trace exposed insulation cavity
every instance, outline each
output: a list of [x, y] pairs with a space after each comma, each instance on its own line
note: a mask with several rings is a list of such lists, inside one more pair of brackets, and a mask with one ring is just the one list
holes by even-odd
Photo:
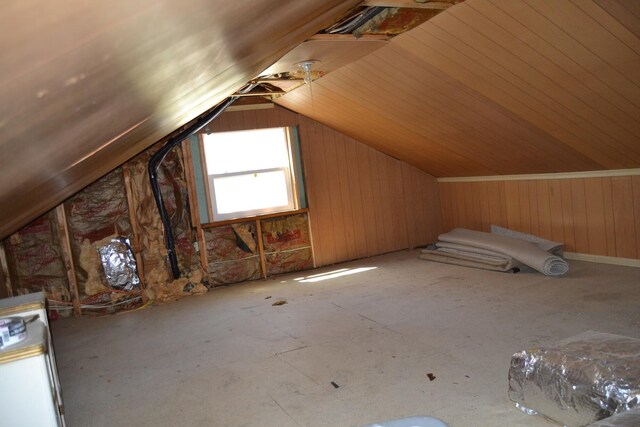
[[200, 294], [207, 292], [208, 280], [201, 267], [194, 246], [196, 236], [191, 227], [187, 185], [185, 180], [183, 160], [179, 150], [175, 149], [168, 153], [159, 168], [158, 180], [164, 203], [170, 218], [180, 270], [183, 277], [173, 280], [168, 263], [162, 224], [150, 184], [147, 167], [150, 158], [159, 146], [156, 146], [140, 154], [124, 166], [129, 169], [131, 180], [131, 192], [136, 219], [139, 230], [139, 243], [144, 271], [146, 294], [152, 302], [162, 302], [171, 301], [187, 295]]
[[[105, 265], [111, 274], [128, 274], [133, 271], [143, 278], [147, 296], [153, 302], [171, 301], [187, 295], [207, 293], [209, 281], [208, 274], [202, 268], [194, 246], [196, 235], [192, 228], [185, 172], [181, 150], [173, 149], [161, 163], [159, 171], [159, 185], [171, 222], [181, 277], [174, 281], [168, 263], [162, 224], [151, 188], [147, 170], [150, 157], [159, 148], [158, 144], [69, 198], [64, 204], [72, 261], [75, 269], [82, 314], [104, 314], [139, 306], [141, 297], [137, 283], [125, 288], [116, 276], [110, 276], [111, 286], [105, 275]], [[56, 302], [63, 315], [72, 313], [72, 302], [56, 213], [52, 210], [4, 241], [7, 256], [8, 276], [15, 294], [44, 291], [48, 299]], [[100, 252], [118, 255], [118, 250], [105, 248], [113, 243], [113, 238], [126, 243], [125, 249], [133, 253], [126, 259], [132, 264], [125, 270], [117, 270], [118, 260], [101, 259]], [[124, 168], [129, 172], [130, 187], [125, 183]], [[129, 261], [139, 255], [142, 265]]]
[[297, 214], [297, 215], [261, 220], [262, 238], [264, 247], [267, 275], [277, 274], [308, 269], [313, 268], [313, 262], [307, 215], [305, 214]]
[[200, 264], [194, 249], [194, 243], [198, 239], [192, 228], [189, 205], [188, 186], [186, 181], [184, 164], [181, 150], [177, 146], [167, 155], [159, 167], [158, 180], [164, 203], [170, 218], [175, 243], [175, 247], [181, 268], [190, 270]]
[[110, 290], [107, 283], [102, 276], [102, 269], [98, 249], [109, 242], [115, 236], [131, 237], [132, 232], [129, 217], [125, 187], [121, 168], [117, 168], [70, 198], [65, 203], [65, 209], [72, 253], [75, 265], [78, 288], [81, 298]]
[[186, 295], [200, 295], [205, 293], [209, 290], [203, 283], [205, 282], [203, 273], [201, 269], [197, 269], [187, 277], [183, 277], [166, 283], [157, 283], [146, 290], [149, 299], [158, 303], [168, 302], [176, 300]]
[[8, 281], [9, 280], [5, 273], [4, 268], [0, 268], [0, 298], [7, 298], [9, 295], [7, 287], [9, 286]]
[[241, 281], [257, 279], [261, 277], [259, 253], [257, 247], [257, 238], [255, 222], [228, 225], [205, 229], [206, 252], [208, 261], [209, 274], [212, 284], [218, 285], [241, 282]]
[[82, 244], [80, 250], [79, 259], [77, 264], [78, 270], [82, 270], [84, 274], [84, 282], [82, 288], [79, 284], [79, 291], [86, 295], [91, 296], [101, 292], [105, 292], [109, 290], [102, 278], [101, 265], [98, 251], [99, 247], [111, 240], [111, 236], [93, 243], [86, 238]]
[[8, 271], [14, 295], [26, 294], [43, 291], [47, 299], [54, 301], [61, 306], [68, 306], [69, 308], [60, 310], [59, 314], [65, 316], [71, 314], [71, 303], [72, 299], [68, 284], [66, 269], [61, 254], [59, 232], [55, 212], [50, 211], [17, 232], [5, 240]]

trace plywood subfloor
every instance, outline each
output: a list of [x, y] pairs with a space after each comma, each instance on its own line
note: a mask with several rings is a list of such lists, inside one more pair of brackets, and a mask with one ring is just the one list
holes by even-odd
[[[416, 260], [417, 252], [404, 251], [308, 272], [314, 274], [344, 269], [352, 274], [310, 283], [296, 281], [300, 273], [218, 289], [200, 297], [187, 298], [173, 304], [102, 318], [65, 319], [52, 324], [69, 425], [114, 426], [243, 426], [353, 426], [411, 415], [433, 415], [455, 427], [503, 425], [516, 426], [553, 426], [546, 421], [519, 413], [507, 399], [507, 374], [511, 353], [534, 345], [546, 344], [589, 329], [640, 337], [639, 269], [570, 261], [572, 270], [567, 278], [553, 279], [534, 273], [502, 274]], [[271, 306], [277, 298], [287, 298], [287, 305]]]

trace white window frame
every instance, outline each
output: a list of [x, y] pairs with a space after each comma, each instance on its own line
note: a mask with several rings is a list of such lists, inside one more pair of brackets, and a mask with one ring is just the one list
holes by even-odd
[[[299, 206], [296, 173], [296, 164], [292, 147], [292, 127], [281, 126], [276, 128], [284, 130], [288, 160], [288, 166], [260, 169], [249, 169], [237, 172], [215, 174], [211, 174], [207, 171], [206, 164], [206, 156], [204, 148], [205, 138], [201, 138], [201, 144], [203, 144], [203, 164], [207, 178], [208, 189], [207, 190], [211, 212], [214, 216], [210, 219], [213, 223], [231, 220], [249, 218], [276, 213], [284, 213], [298, 210]], [[288, 204], [284, 205], [225, 213], [219, 213], [216, 202], [215, 187], [214, 183], [215, 179], [220, 178], [272, 172], [283, 170], [286, 184]], [[275, 129], [273, 128], [262, 128], [257, 130]]]

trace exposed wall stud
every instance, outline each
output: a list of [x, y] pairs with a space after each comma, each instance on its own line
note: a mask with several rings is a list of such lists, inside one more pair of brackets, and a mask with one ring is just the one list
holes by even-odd
[[261, 268], [263, 278], [267, 278], [266, 260], [264, 252], [263, 240], [262, 235], [261, 221], [262, 220], [258, 219], [255, 221], [256, 225], [256, 230], [258, 242], [258, 246]]
[[13, 297], [13, 291], [11, 283], [5, 249], [4, 242], [0, 240], [0, 264], [4, 278], [8, 297]]
[[62, 257], [66, 270], [70, 289], [74, 298], [73, 304], [74, 310], [74, 314], [78, 316], [81, 315], [80, 299], [74, 264], [72, 254], [64, 205], [62, 204], [57, 206], [56, 211], [56, 217], [58, 222], [61, 246]]
[[199, 253], [201, 266], [206, 273], [208, 273], [208, 261], [206, 253], [206, 243], [203, 230], [201, 224], [200, 214], [196, 188], [195, 185], [195, 177], [193, 167], [193, 163], [190, 144], [188, 139], [182, 142], [183, 155], [185, 168], [185, 172], [189, 197], [189, 205], [191, 216], [192, 226], [196, 229]]
[[205, 155], [204, 150], [204, 142], [203, 135], [201, 132], [198, 136], [198, 144], [200, 152], [201, 163], [204, 179], [206, 199], [207, 201], [207, 209], [210, 223], [214, 222], [211, 196], [209, 182], [208, 173], [206, 165]]
[[148, 298], [145, 289], [145, 279], [143, 261], [141, 253], [142, 247], [140, 242], [141, 230], [135, 214], [136, 211], [133, 196], [131, 180], [131, 170], [125, 165], [123, 168], [123, 174], [127, 199], [129, 216], [132, 233], [131, 243], [133, 248], [137, 266], [137, 271], [140, 282], [140, 291], [143, 304], [147, 304]]

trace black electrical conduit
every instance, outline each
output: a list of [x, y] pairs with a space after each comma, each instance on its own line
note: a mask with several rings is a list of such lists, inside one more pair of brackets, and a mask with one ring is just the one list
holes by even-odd
[[[195, 123], [168, 139], [164, 145], [150, 158], [148, 165], [148, 171], [152, 189], [162, 222], [164, 230], [166, 249], [167, 247], [168, 257], [172, 273], [174, 279], [180, 278], [180, 270], [178, 264], [177, 256], [175, 252], [175, 244], [170, 219], [165, 207], [160, 189], [157, 180], [159, 167], [166, 156], [173, 148], [187, 138], [200, 131], [212, 121], [216, 118], [239, 97], [233, 96], [226, 99], [215, 107], [209, 112], [196, 119]], [[250, 83], [238, 92], [241, 93], [247, 93], [257, 85]]]

